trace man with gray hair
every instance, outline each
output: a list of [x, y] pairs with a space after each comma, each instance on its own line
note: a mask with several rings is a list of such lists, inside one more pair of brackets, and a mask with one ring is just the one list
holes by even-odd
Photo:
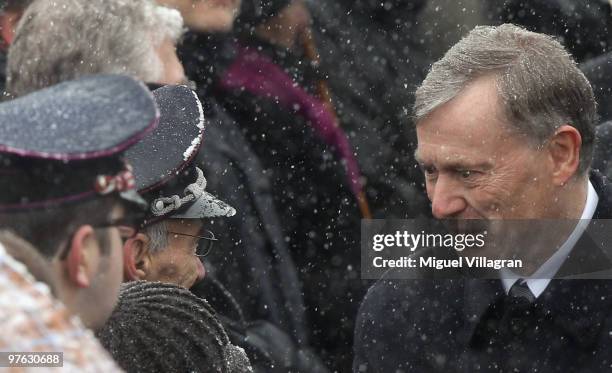
[[183, 22], [179, 11], [157, 5], [153, 0], [56, 0], [52, 1], [36, 0], [30, 5], [19, 23], [15, 37], [9, 50], [7, 69], [7, 92], [16, 97], [73, 77], [94, 73], [105, 73], [129, 75], [144, 81], [168, 84], [178, 84], [186, 81], [182, 66], [176, 55], [175, 45], [182, 33]]
[[[530, 259], [513, 273], [506, 268], [495, 272], [495, 278], [482, 279], [467, 270], [458, 270], [452, 280], [438, 272], [429, 272], [435, 279], [396, 280], [398, 271], [390, 271], [370, 289], [361, 306], [356, 327], [354, 372], [445, 371], [598, 371], [609, 369], [612, 354], [607, 346], [612, 329], [611, 286], [610, 281], [566, 279], [571, 276], [584, 275], [586, 269], [603, 271], [612, 268], [608, 254], [584, 231], [599, 220], [612, 218], [612, 189], [601, 175], [590, 170], [593, 149], [596, 106], [591, 86], [562, 45], [549, 36], [531, 32], [510, 23], [495, 27], [476, 27], [434, 64], [416, 94], [414, 109], [418, 146], [415, 156], [425, 174], [426, 188], [434, 217], [466, 226], [466, 220], [479, 220], [488, 226], [494, 221], [523, 220], [535, 226], [548, 219], [569, 221], [568, 229], [559, 229], [547, 244], [513, 247], [513, 252]], [[547, 232], [534, 231], [521, 237], [525, 242], [534, 241]]]
[[204, 136], [205, 118], [200, 102], [195, 93], [185, 86], [165, 86], [152, 91], [160, 110], [159, 126], [126, 153], [126, 159], [134, 168], [137, 189], [149, 205], [146, 221], [141, 231], [124, 244], [125, 279], [129, 281], [138, 280], [157, 281], [174, 284], [188, 289], [205, 276], [205, 268], [200, 258], [208, 253], [216, 239], [207, 220], [235, 216], [235, 209], [206, 191], [207, 182], [201, 169], [194, 164], [194, 158], [198, 153]]

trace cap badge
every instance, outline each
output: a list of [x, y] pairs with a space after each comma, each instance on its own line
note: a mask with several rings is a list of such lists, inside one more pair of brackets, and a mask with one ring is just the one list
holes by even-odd
[[94, 188], [97, 193], [101, 195], [106, 195], [115, 192], [122, 192], [134, 189], [135, 187], [135, 179], [130, 165], [126, 165], [125, 169], [114, 176], [104, 175], [98, 175], [95, 182]]

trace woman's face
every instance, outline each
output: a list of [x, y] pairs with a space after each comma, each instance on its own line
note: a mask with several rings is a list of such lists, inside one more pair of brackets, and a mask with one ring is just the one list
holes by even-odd
[[241, 3], [241, 0], [157, 0], [160, 5], [176, 9], [180, 12], [184, 20], [185, 24], [190, 30], [211, 33], [219, 33], [232, 31], [234, 21], [238, 15]]

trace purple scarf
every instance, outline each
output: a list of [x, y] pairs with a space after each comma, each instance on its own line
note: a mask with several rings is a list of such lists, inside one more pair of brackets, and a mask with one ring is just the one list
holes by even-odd
[[334, 116], [326, 107], [322, 101], [307, 92], [295, 83], [293, 79], [278, 65], [273, 62], [270, 58], [249, 47], [238, 46], [238, 53], [236, 58], [220, 81], [220, 87], [226, 90], [243, 89], [257, 96], [275, 100], [284, 108], [288, 110], [294, 110], [309, 122], [317, 135], [328, 145], [334, 147], [345, 165], [349, 184], [354, 195], [358, 198], [362, 188], [358, 163], [352, 151], [348, 138], [342, 129], [338, 126]]

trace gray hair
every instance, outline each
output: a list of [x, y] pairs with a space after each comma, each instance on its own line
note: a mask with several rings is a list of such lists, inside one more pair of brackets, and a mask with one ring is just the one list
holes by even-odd
[[151, 0], [38, 0], [30, 5], [19, 23], [13, 43], [9, 49], [7, 67], [7, 92], [13, 96], [19, 96], [66, 80], [70, 80], [83, 75], [95, 73], [103, 73], [129, 75], [144, 81], [158, 81], [162, 76], [164, 68], [154, 49], [166, 38], [177, 40], [183, 32], [183, 21], [180, 13], [176, 10], [157, 5]]
[[568, 124], [580, 131], [582, 139], [579, 168], [580, 173], [587, 172], [592, 159], [594, 136], [594, 127], [597, 120], [596, 103], [591, 86], [572, 58], [561, 44], [548, 35], [531, 32], [512, 24], [504, 24], [500, 26], [478, 26], [449, 50], [442, 59], [433, 64], [427, 76], [416, 92], [413, 114], [416, 124], [437, 108], [457, 96], [463, 88], [481, 76], [495, 76], [497, 90], [503, 106], [502, 109], [514, 132], [525, 136], [537, 145], [542, 145], [561, 125]]
[[166, 222], [163, 220], [151, 225], [144, 228], [143, 233], [148, 236], [149, 240], [149, 251], [153, 254], [157, 253], [167, 248], [169, 244], [168, 229]]

